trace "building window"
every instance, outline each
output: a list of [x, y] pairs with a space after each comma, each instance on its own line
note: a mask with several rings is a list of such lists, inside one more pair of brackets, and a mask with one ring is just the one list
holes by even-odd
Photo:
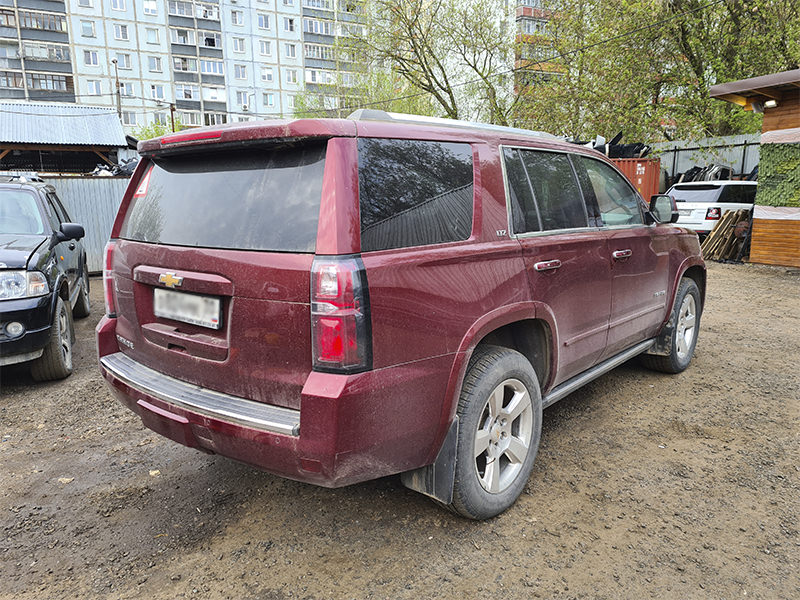
[[194, 17], [194, 12], [192, 3], [178, 0], [170, 0], [168, 4], [168, 12], [170, 15], [179, 16]]
[[294, 4], [293, 0], [282, 0], [283, 5], [286, 6], [293, 6]]
[[127, 10], [126, 9], [126, 4], [125, 0], [111, 0], [111, 6], [112, 10], [123, 11]]
[[173, 57], [173, 68], [175, 71], [188, 72], [197, 72], [197, 63], [196, 59], [187, 58], [181, 57]]
[[285, 46], [285, 53], [287, 58], [296, 58], [296, 45], [293, 43], [286, 43]]
[[284, 24], [284, 30], [287, 32], [294, 32], [295, 30], [295, 20], [292, 18], [286, 17], [285, 16], [283, 20]]
[[234, 67], [234, 77], [237, 79], [247, 79], [247, 69], [246, 65], [236, 64]]
[[233, 51], [239, 53], [243, 53], [245, 50], [245, 39], [240, 37], [233, 37]]
[[153, 122], [158, 125], [166, 126], [167, 124], [167, 118], [166, 113], [160, 112], [156, 112], [154, 116]]
[[324, 84], [329, 85], [334, 83], [335, 79], [334, 74], [330, 71], [315, 69], [309, 69], [305, 71], [306, 82], [319, 85]]
[[146, 39], [147, 43], [152, 44], [159, 44], [159, 30], [156, 28], [146, 28]]
[[287, 98], [287, 108], [292, 109], [292, 111], [295, 107], [295, 96], [293, 95], [288, 95]]
[[151, 72], [162, 72], [162, 61], [161, 57], [149, 56], [148, 59], [148, 70]]
[[286, 77], [286, 82], [290, 84], [296, 84], [298, 81], [297, 70], [293, 69], [287, 69], [285, 73]]
[[[55, 44], [25, 41], [22, 46], [22, 50], [24, 58], [28, 58], [58, 62], [70, 62], [70, 51], [68, 46]], [[16, 43], [15, 41], [12, 46], [0, 46], [0, 57], [7, 58], [18, 58]]]
[[101, 95], [101, 82], [98, 80], [87, 80], [87, 95]]
[[69, 82], [66, 76], [49, 74], [33, 73], [29, 73], [27, 76], [28, 89], [66, 92], [71, 91], [71, 78]]
[[263, 99], [265, 106], [270, 107], [274, 107], [275, 105], [275, 98], [274, 93], [264, 93], [263, 95]]
[[201, 31], [200, 34], [200, 39], [201, 45], [205, 47], [218, 48], [222, 48], [221, 42], [221, 38], [220, 34], [215, 32]]
[[203, 99], [207, 101], [225, 101], [224, 88], [214, 87], [203, 87]]
[[261, 67], [261, 80], [265, 82], [273, 82], [273, 69], [270, 67]]
[[259, 40], [259, 51], [262, 56], [271, 56], [271, 42], [268, 40]]
[[182, 112], [178, 114], [183, 125], [192, 126], [199, 126], [201, 123], [201, 117], [200, 113], [194, 112]]
[[304, 48], [305, 52], [305, 57], [308, 58], [326, 60], [334, 60], [333, 48], [332, 46], [313, 44], [305, 44]]
[[355, 14], [363, 14], [364, 11], [362, 2], [358, 0], [345, 0], [342, 2], [341, 0], [338, 6], [339, 10], [346, 13]]
[[190, 45], [195, 45], [195, 31], [190, 29], [170, 29], [170, 34], [171, 42], [175, 44]]
[[63, 32], [67, 32], [66, 20], [66, 16], [53, 14], [19, 10], [19, 24], [20, 28], [41, 30]]
[[122, 121], [124, 125], [129, 126], [134, 126], [137, 124], [136, 113], [129, 111], [122, 111]]
[[263, 29], [268, 30], [270, 29], [270, 20], [269, 15], [261, 13], [257, 13], [257, 25], [259, 29]]
[[309, 33], [327, 35], [332, 35], [332, 21], [308, 18], [303, 19], [303, 28], [304, 32]]
[[157, 0], [143, 0], [143, 11], [145, 15], [158, 15], [157, 4]]
[[521, 33], [528, 35], [544, 35], [548, 34], [548, 20], [544, 19], [523, 19], [519, 21]]
[[150, 95], [151, 99], [162, 100], [164, 99], [164, 89], [163, 85], [157, 84], [152, 84], [150, 87]]
[[204, 121], [206, 126], [217, 125], [221, 125], [227, 123], [227, 115], [219, 113], [206, 113], [204, 116]]
[[97, 51], [84, 50], [84, 64], [87, 66], [98, 66], [99, 64], [98, 55]]
[[196, 18], [210, 20], [219, 20], [219, 9], [218, 5], [214, 4], [196, 3], [195, 10], [195, 14]]
[[243, 106], [243, 107], [248, 105], [248, 93], [245, 91], [236, 91], [236, 102], [239, 106]]
[[332, 0], [302, 0], [302, 5], [305, 7], [322, 9], [329, 10], [333, 10]]
[[128, 27], [127, 25], [114, 23], [114, 39], [119, 40], [125, 41], [129, 40]]
[[95, 25], [93, 21], [81, 21], [81, 33], [82, 37], [95, 37]]
[[93, 5], [92, 0], [78, 0], [78, 6], [84, 8], [91, 8]]
[[223, 63], [220, 61], [207, 60], [201, 59], [200, 62], [201, 73], [206, 74], [217, 75], [224, 76], [224, 70]]
[[175, 88], [176, 92], [176, 100], [199, 100], [199, 91], [198, 86], [190, 84], [176, 84]]
[[126, 70], [131, 69], [131, 65], [130, 54], [124, 53], [117, 53], [116, 57], [119, 69], [123, 69]]
[[243, 12], [238, 10], [231, 10], [231, 20], [233, 25], [243, 25], [244, 21], [243, 16]]
[[0, 88], [23, 88], [23, 74], [21, 73], [5, 71], [0, 71]]
[[133, 96], [134, 94], [133, 84], [129, 82], [120, 82], [119, 86], [120, 90], [120, 95], [125, 96]]

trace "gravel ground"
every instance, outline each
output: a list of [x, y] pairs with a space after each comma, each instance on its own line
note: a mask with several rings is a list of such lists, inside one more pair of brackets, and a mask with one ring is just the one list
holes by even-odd
[[709, 263], [709, 289], [695, 361], [685, 373], [675, 376], [652, 373], [632, 362], [599, 379], [545, 411], [543, 440], [532, 476], [523, 496], [511, 510], [487, 522], [469, 522], [446, 512], [391, 477], [334, 491], [280, 479], [227, 460], [185, 448], [153, 434], [109, 395], [96, 367], [93, 329], [101, 310], [101, 284], [93, 280], [93, 316], [76, 323], [75, 373], [62, 383], [36, 384], [19, 367], [0, 370], [0, 598], [228, 598], [240, 600], [303, 598], [653, 598], [800, 598], [800, 270]]

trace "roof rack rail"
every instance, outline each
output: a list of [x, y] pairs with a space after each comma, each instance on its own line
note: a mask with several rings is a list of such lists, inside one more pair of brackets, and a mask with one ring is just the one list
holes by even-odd
[[459, 120], [401, 113], [396, 113], [373, 109], [358, 109], [348, 115], [347, 119], [358, 121], [377, 121], [436, 125], [449, 127], [477, 129], [520, 135], [525, 135], [555, 139], [564, 139], [564, 138], [540, 131], [489, 124]]

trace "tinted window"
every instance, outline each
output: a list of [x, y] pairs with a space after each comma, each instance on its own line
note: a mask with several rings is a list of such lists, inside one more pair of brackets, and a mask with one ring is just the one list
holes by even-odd
[[187, 246], [303, 252], [313, 252], [315, 247], [324, 165], [325, 143], [293, 148], [265, 149], [256, 148], [246, 151], [167, 157], [155, 160], [144, 196], [133, 199], [122, 227], [121, 237], [138, 241]]
[[56, 209], [57, 213], [62, 220], [62, 222], [71, 222], [71, 218], [64, 207], [57, 195], [53, 193], [48, 193], [47, 196], [53, 203], [53, 204]]
[[519, 150], [532, 185], [541, 223], [541, 230], [552, 230], [584, 227], [588, 226], [586, 208], [569, 159], [566, 154], [528, 150]]
[[45, 232], [44, 224], [34, 194], [19, 190], [1, 190], [0, 195], [0, 234], [41, 234]]
[[602, 225], [607, 226], [613, 226], [637, 224], [643, 224], [639, 196], [623, 177], [606, 164], [594, 159], [581, 156], [578, 160], [587, 173], [590, 185], [599, 209]]
[[519, 153], [516, 149], [505, 148], [503, 152], [507, 183], [512, 214], [513, 231], [518, 233], [540, 231], [540, 220], [538, 210], [533, 198], [531, 184]]
[[718, 201], [722, 203], [742, 203], [746, 204], [750, 203], [754, 203], [755, 197], [756, 186], [730, 185], [722, 187]]
[[473, 198], [473, 176], [472, 151], [469, 144], [430, 142], [409, 140], [359, 139], [359, 190], [361, 221], [361, 251], [368, 251], [449, 242], [467, 239], [471, 233]]

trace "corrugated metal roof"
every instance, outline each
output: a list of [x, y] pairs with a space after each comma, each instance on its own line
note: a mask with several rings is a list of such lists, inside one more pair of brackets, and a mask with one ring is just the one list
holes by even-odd
[[123, 147], [127, 145], [122, 125], [114, 109], [60, 104], [1, 102], [0, 107], [0, 143], [56, 145], [79, 145]]

